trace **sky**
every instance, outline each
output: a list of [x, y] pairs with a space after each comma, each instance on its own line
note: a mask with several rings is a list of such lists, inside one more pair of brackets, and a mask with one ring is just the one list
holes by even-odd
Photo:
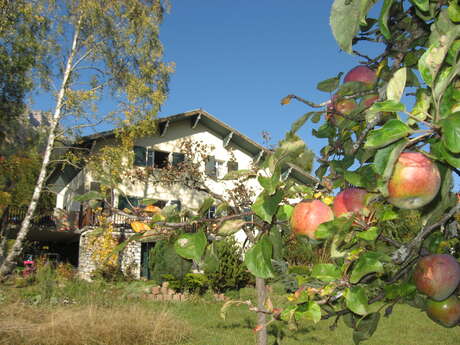
[[[201, 108], [263, 145], [261, 131], [268, 131], [272, 138], [271, 144], [276, 144], [289, 129], [292, 122], [305, 113], [314, 109], [295, 102], [285, 106], [280, 105], [281, 98], [292, 93], [318, 103], [328, 100], [331, 95], [315, 90], [319, 81], [332, 77], [341, 71], [346, 72], [364, 59], [340, 51], [332, 35], [329, 24], [329, 13], [333, 0], [310, 1], [302, 0], [261, 0], [257, 1], [225, 0], [173, 0], [171, 10], [165, 19], [160, 36], [165, 48], [165, 60], [176, 62], [176, 71], [171, 77], [169, 98], [163, 107], [160, 116], [166, 116], [194, 109]], [[302, 129], [301, 136], [307, 141], [307, 145], [317, 153], [324, 142], [310, 136], [310, 125]], [[378, 55], [377, 48], [370, 52]]]

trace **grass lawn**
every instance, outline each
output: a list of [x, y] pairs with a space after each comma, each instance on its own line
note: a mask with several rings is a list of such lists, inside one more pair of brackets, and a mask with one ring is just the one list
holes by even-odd
[[[255, 344], [255, 336], [252, 330], [255, 326], [255, 314], [249, 311], [243, 306], [230, 308], [225, 321], [220, 318], [219, 313], [222, 303], [213, 301], [209, 298], [194, 298], [192, 302], [156, 302], [141, 297], [146, 286], [141, 283], [119, 286], [83, 284], [52, 291], [54, 297], [46, 302], [36, 298], [37, 294], [44, 294], [43, 290], [28, 287], [20, 288], [0, 286], [0, 345], [180, 345], [236, 345]], [[382, 318], [376, 333], [373, 338], [363, 344], [370, 345], [460, 345], [460, 327], [446, 329], [432, 322], [422, 311], [403, 305], [397, 305], [389, 318]], [[281, 345], [307, 344], [342, 345], [353, 344], [351, 330], [340, 321], [336, 330], [330, 332], [329, 325], [334, 321], [328, 320], [315, 325], [309, 322], [303, 323], [297, 331], [291, 331], [279, 324], [269, 325], [270, 345], [275, 344], [277, 334], [282, 340]], [[245, 288], [241, 293], [240, 299], [253, 298], [254, 290]], [[283, 300], [278, 295], [275, 299]]]

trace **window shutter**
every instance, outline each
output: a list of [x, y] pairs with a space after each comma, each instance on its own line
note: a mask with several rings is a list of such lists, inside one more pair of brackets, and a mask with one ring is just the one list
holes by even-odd
[[208, 176], [212, 176], [215, 177], [216, 175], [216, 161], [214, 156], [208, 156], [206, 160], [205, 167], [205, 172]]
[[133, 150], [134, 152], [134, 165], [137, 166], [146, 166], [146, 148], [144, 147], [138, 146], [134, 146]]
[[154, 150], [147, 149], [147, 161], [146, 165], [149, 167], [153, 167], [154, 165]]
[[185, 158], [185, 155], [182, 153], [177, 153], [173, 152], [172, 155], [172, 165], [175, 166], [176, 166], [181, 163], [184, 162]]
[[238, 169], [238, 162], [234, 161], [228, 161], [227, 166], [227, 168], [228, 172], [235, 171], [239, 170]]

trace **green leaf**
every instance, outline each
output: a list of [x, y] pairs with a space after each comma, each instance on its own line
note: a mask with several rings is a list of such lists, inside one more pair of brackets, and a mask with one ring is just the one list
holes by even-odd
[[206, 250], [203, 262], [203, 268], [205, 272], [210, 273], [214, 273], [218, 271], [219, 267], [219, 258], [216, 252], [216, 241], [213, 241], [206, 249]]
[[421, 11], [428, 12], [429, 10], [429, 0], [411, 0]]
[[368, 298], [363, 288], [358, 286], [355, 286], [348, 288], [344, 291], [344, 295], [347, 308], [353, 312], [359, 315], [368, 315]]
[[306, 122], [311, 116], [316, 114], [318, 113], [323, 114], [324, 112], [320, 111], [322, 112], [310, 112], [303, 115], [292, 124], [291, 128], [291, 132], [296, 133]]
[[358, 233], [357, 237], [364, 240], [369, 241], [375, 241], [379, 235], [380, 232], [378, 228], [374, 226], [375, 227], [370, 227], [369, 229], [363, 232]]
[[347, 182], [357, 187], [361, 187], [369, 190], [373, 190], [376, 186], [377, 177], [372, 166], [373, 165], [365, 165], [355, 171], [345, 171], [344, 177]]
[[425, 120], [428, 114], [428, 109], [429, 111], [431, 101], [431, 97], [428, 89], [420, 88], [416, 90], [416, 103], [412, 111], [412, 115], [420, 119], [421, 120]]
[[155, 204], [158, 200], [156, 199], [148, 198], [144, 198], [146, 199], [142, 199], [140, 202], [141, 205], [145, 205], [146, 206]]
[[380, 30], [383, 35], [387, 40], [391, 40], [391, 33], [388, 26], [388, 21], [391, 7], [394, 1], [395, 0], [384, 0], [379, 18], [379, 24]]
[[325, 282], [329, 282], [337, 280], [341, 278], [341, 274], [340, 270], [335, 264], [329, 263], [319, 263], [321, 264], [316, 264], [313, 266], [311, 276], [314, 278], [321, 280]]
[[199, 209], [198, 212], [199, 215], [202, 216], [209, 210], [214, 203], [215, 200], [213, 198], [209, 197], [204, 200]]
[[262, 237], [253, 247], [248, 250], [245, 256], [244, 261], [249, 270], [254, 276], [265, 279], [274, 277], [274, 273], [271, 261], [272, 255], [272, 245], [270, 241], [267, 237]]
[[351, 81], [341, 85], [337, 93], [338, 96], [341, 97], [353, 95], [361, 92], [368, 91], [371, 87], [367, 84], [362, 82], [356, 81]]
[[406, 83], [407, 77], [407, 69], [408, 68], [404, 67], [396, 71], [393, 76], [391, 80], [389, 81], [386, 92], [387, 92], [387, 98], [388, 100], [392, 100], [396, 102], [399, 102], [403, 94]]
[[294, 207], [289, 205], [283, 205], [279, 207], [279, 208], [276, 215], [277, 220], [281, 221], [290, 220]]
[[278, 190], [275, 194], [270, 196], [265, 192], [260, 193], [256, 200], [251, 208], [254, 213], [263, 220], [269, 223], [271, 222], [273, 217], [277, 213], [278, 206], [281, 201], [283, 197], [283, 190]]
[[273, 226], [270, 230], [269, 235], [269, 239], [272, 245], [273, 251], [272, 259], [276, 260], [282, 260], [283, 252], [283, 246], [284, 242], [282, 236], [281, 230], [279, 226]]
[[90, 191], [86, 193], [75, 197], [74, 200], [80, 202], [88, 201], [93, 200], [102, 200], [104, 199], [104, 195], [102, 193], [95, 191]]
[[405, 111], [405, 105], [400, 102], [392, 100], [385, 100], [387, 101], [378, 102], [374, 103], [369, 110], [370, 111], [375, 113], [380, 112], [396, 112]]
[[246, 221], [242, 219], [233, 219], [235, 220], [230, 220], [224, 221], [221, 225], [217, 230], [217, 234], [221, 236], [229, 236], [234, 234], [240, 230], [245, 223], [246, 225]]
[[414, 284], [407, 282], [403, 282], [405, 283], [386, 285], [384, 286], [385, 296], [386, 299], [393, 300], [397, 298], [404, 297], [408, 296], [412, 294], [416, 291], [416, 288]]
[[298, 306], [295, 312], [295, 315], [297, 319], [304, 318], [307, 320], [311, 320], [315, 323], [319, 322], [321, 319], [321, 309], [319, 305], [315, 302], [314, 301], [310, 301], [305, 303]]
[[421, 57], [418, 63], [418, 68], [423, 79], [427, 85], [432, 86], [435, 79], [440, 69], [445, 56], [448, 50], [449, 46], [446, 44], [441, 44], [440, 42], [436, 42], [431, 45]]
[[355, 345], [359, 345], [361, 342], [366, 340], [372, 337], [376, 330], [380, 319], [380, 313], [376, 312], [377, 313], [371, 313], [365, 317], [357, 321], [353, 334], [353, 340]]
[[460, 22], [460, 6], [457, 2], [457, 0], [451, 0], [449, 3], [448, 11], [448, 15], [451, 21], [452, 20], [454, 22]]
[[374, 162], [373, 167], [376, 172], [383, 177], [384, 180], [388, 180], [391, 176], [393, 169], [395, 163], [399, 157], [401, 153], [405, 148], [408, 143], [408, 140], [401, 140], [388, 146], [378, 150], [374, 158]]
[[174, 243], [174, 247], [177, 254], [187, 259], [191, 259], [195, 261], [199, 262], [204, 253], [207, 244], [207, 240], [204, 233], [201, 229], [199, 232], [193, 234], [189, 233], [181, 234]]
[[258, 177], [259, 184], [264, 188], [265, 192], [269, 195], [273, 195], [276, 191], [277, 188], [280, 183], [280, 170], [281, 169], [277, 168], [272, 176], [267, 177], [261, 176]]
[[222, 179], [225, 180], [232, 180], [237, 179], [243, 177], [253, 177], [257, 175], [252, 170], [248, 170], [242, 169], [243, 170], [232, 171], [227, 173]]
[[352, 273], [350, 277], [350, 283], [354, 284], [358, 283], [365, 275], [372, 273], [384, 273], [383, 265], [380, 261], [381, 256], [374, 252], [367, 252], [362, 254], [354, 265]]
[[332, 92], [336, 90], [339, 85], [340, 81], [341, 74], [338, 75], [338, 76], [331, 78], [325, 80], [318, 83], [317, 85], [317, 89], [321, 91], [328, 92]]
[[460, 154], [456, 154], [449, 152], [442, 141], [438, 141], [434, 143], [431, 143], [431, 150], [432, 150], [431, 154], [432, 154], [438, 159], [449, 164], [450, 165], [456, 168], [460, 168]]
[[338, 217], [331, 221], [320, 224], [315, 233], [315, 237], [318, 239], [326, 239], [330, 237], [336, 233], [341, 231], [345, 232], [351, 227], [353, 220], [352, 218], [342, 217]]
[[448, 117], [448, 118], [441, 121], [442, 135], [442, 139], [445, 146], [451, 152], [456, 153], [460, 153], [460, 112], [457, 112]]
[[412, 132], [411, 128], [401, 121], [396, 119], [391, 119], [385, 123], [383, 127], [379, 129], [370, 131], [366, 141], [364, 147], [367, 148], [375, 149], [383, 147], [407, 136]]
[[352, 1], [348, 0], [335, 0], [332, 6], [330, 21], [332, 32], [340, 48], [346, 52], [352, 54], [352, 41], [359, 29], [360, 24], [366, 16], [369, 9], [375, 2], [375, 0], [356, 0]]

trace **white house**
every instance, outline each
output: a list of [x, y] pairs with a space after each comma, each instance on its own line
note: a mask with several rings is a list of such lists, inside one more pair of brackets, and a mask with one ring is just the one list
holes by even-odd
[[[158, 119], [158, 135], [136, 139], [134, 150], [134, 167], [141, 168], [165, 169], [184, 160], [184, 155], [180, 148], [184, 140], [204, 143], [210, 148], [206, 160], [202, 162], [202, 169], [207, 174], [206, 184], [214, 193], [225, 195], [234, 182], [221, 180], [229, 171], [247, 169], [260, 162], [270, 151], [205, 111], [200, 109]], [[98, 182], [84, 166], [80, 169], [68, 166], [52, 175], [49, 183], [57, 193], [56, 208], [63, 210], [72, 215], [80, 215], [79, 225], [80, 229], [79, 269], [82, 275], [87, 277], [95, 266], [88, 251], [88, 231], [91, 227], [85, 227], [81, 220], [83, 208], [81, 204], [74, 200], [76, 196], [98, 188]], [[160, 206], [171, 204], [196, 210], [208, 195], [206, 193], [190, 189], [182, 185], [165, 186], [160, 184], [126, 181], [119, 186], [119, 191], [115, 191], [114, 206], [122, 209], [131, 205], [138, 206], [140, 200], [150, 198], [158, 200]], [[126, 254], [122, 267], [130, 266], [136, 276], [146, 275], [145, 266], [151, 244], [132, 241], [125, 250]], [[112, 130], [85, 137], [82, 145], [89, 149], [91, 154], [99, 151], [104, 145], [115, 145], [115, 135]], [[290, 174], [299, 181], [310, 185], [314, 180], [310, 175], [296, 169], [289, 169]], [[261, 190], [256, 180], [248, 180], [248, 187], [257, 193]], [[245, 237], [243, 232], [236, 234], [241, 241]]]

